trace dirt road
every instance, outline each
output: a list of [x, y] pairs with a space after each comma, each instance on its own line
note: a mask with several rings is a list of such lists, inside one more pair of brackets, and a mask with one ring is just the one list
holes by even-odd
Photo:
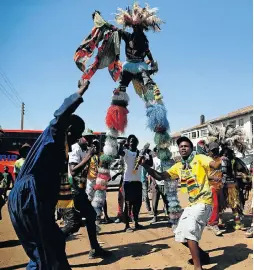
[[[128, 233], [123, 232], [124, 224], [114, 224], [102, 225], [102, 230], [98, 238], [104, 248], [112, 250], [114, 254], [111, 259], [103, 260], [99, 259], [93, 260], [88, 260], [89, 244], [86, 229], [82, 228], [72, 239], [67, 242], [67, 252], [69, 261], [72, 269], [96, 269], [100, 270], [139, 269], [147, 270], [152, 269], [168, 269], [166, 270], [194, 269], [186, 263], [190, 256], [189, 251], [182, 245], [174, 241], [173, 233], [165, 221], [164, 214], [160, 214], [161, 221], [154, 225], [148, 225], [151, 218], [147, 213], [143, 204], [140, 216], [141, 224], [145, 226], [145, 230]], [[205, 267], [205, 269], [230, 269], [234, 270], [245, 269], [252, 269], [252, 239], [246, 239], [242, 231], [235, 232], [231, 229], [229, 224], [229, 232], [222, 237], [217, 237], [211, 232], [205, 229], [200, 245], [206, 250], [210, 252], [211, 259], [212, 264]], [[28, 259], [21, 246], [11, 225], [6, 206], [3, 207], [3, 219], [0, 223], [0, 269], [24, 269], [28, 261]], [[108, 206], [110, 217], [116, 216], [117, 202], [117, 192], [108, 192]], [[180, 198], [183, 206], [186, 206], [186, 199], [182, 195]], [[233, 217], [226, 213], [227, 220]], [[246, 219], [245, 221], [249, 225], [250, 219]]]

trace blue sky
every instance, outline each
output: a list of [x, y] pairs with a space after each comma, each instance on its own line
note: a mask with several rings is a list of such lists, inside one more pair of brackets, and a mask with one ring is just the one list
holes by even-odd
[[[159, 71], [154, 77], [160, 88], [164, 98], [172, 131], [176, 131], [198, 124], [200, 115], [204, 114], [208, 120], [239, 108], [252, 104], [252, 0], [215, 0], [211, 1], [195, 0], [178, 0], [160, 1], [150, 0], [149, 5], [158, 7], [160, 16], [165, 22], [160, 33], [147, 33], [154, 58], [159, 62]], [[44, 129], [52, 118], [53, 113], [65, 98], [77, 89], [77, 81], [82, 75], [74, 63], [73, 56], [76, 49], [84, 37], [88, 35], [93, 25], [91, 14], [96, 9], [101, 11], [105, 19], [113, 22], [114, 18], [113, 14], [119, 6], [125, 7], [134, 1], [122, 1], [110, 0], [106, 1], [64, 0], [1, 0], [0, 5], [0, 70], [6, 74], [24, 102], [28, 113], [25, 122], [25, 129]], [[84, 96], [84, 102], [76, 112], [86, 120], [87, 127], [97, 131], [105, 131], [104, 118], [111, 99], [111, 93], [116, 86], [105, 69], [98, 71], [92, 79], [89, 90]], [[126, 134], [133, 133], [139, 136], [141, 142], [151, 141], [153, 137], [152, 133], [145, 127], [146, 123], [145, 110], [143, 102], [135, 93], [131, 84], [128, 90], [130, 96], [129, 115], [129, 122]], [[0, 90], [0, 125], [4, 128], [20, 128], [20, 109], [14, 106]], [[10, 91], [7, 84], [0, 74], [0, 84]], [[125, 59], [124, 51], [122, 51], [121, 60]], [[147, 1], [139, 1], [141, 5]]]

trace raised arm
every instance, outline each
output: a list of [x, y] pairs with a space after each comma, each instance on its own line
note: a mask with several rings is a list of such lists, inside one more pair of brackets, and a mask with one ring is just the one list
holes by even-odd
[[59, 129], [63, 130], [64, 129], [68, 128], [69, 122], [68, 120], [71, 114], [73, 114], [78, 107], [83, 101], [82, 97], [85, 92], [88, 88], [90, 83], [89, 81], [87, 81], [79, 83], [79, 87], [78, 91], [70, 96], [64, 100], [64, 102], [60, 107], [59, 109], [55, 111], [54, 116], [55, 118], [50, 122], [50, 126], [56, 131]]

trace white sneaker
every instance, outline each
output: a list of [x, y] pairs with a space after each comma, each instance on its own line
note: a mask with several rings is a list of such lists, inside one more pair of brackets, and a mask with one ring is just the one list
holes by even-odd
[[220, 230], [218, 226], [217, 225], [211, 226], [213, 225], [207, 225], [208, 230], [209, 230], [213, 231], [216, 236], [221, 236], [225, 231]]

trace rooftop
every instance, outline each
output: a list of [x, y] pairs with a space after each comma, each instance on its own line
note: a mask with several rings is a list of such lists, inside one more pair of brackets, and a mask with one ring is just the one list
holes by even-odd
[[[198, 129], [204, 127], [206, 127], [208, 123], [213, 123], [220, 122], [224, 120], [233, 118], [238, 116], [247, 114], [253, 112], [253, 105], [252, 105], [245, 107], [229, 113], [225, 115], [219, 117], [205, 122], [204, 124], [200, 124], [183, 130], [181, 132], [192, 131], [190, 130]], [[181, 133], [179, 132], [176, 132], [172, 134], [171, 135], [172, 138], [180, 137], [181, 136]], [[180, 136], [179, 135], [180, 133]]]

